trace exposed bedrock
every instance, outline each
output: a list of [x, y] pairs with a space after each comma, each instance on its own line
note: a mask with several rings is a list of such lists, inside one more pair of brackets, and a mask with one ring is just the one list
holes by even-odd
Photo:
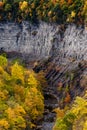
[[[73, 25], [68, 25], [65, 27], [55, 24], [48, 24], [44, 22], [42, 22], [38, 25], [33, 25], [27, 22], [22, 22], [22, 24], [12, 23], [0, 23], [0, 50], [3, 51], [9, 52], [10, 55], [17, 53], [17, 54], [21, 54], [23, 58], [24, 57], [27, 56], [27, 60], [36, 59], [37, 57], [38, 61], [40, 59], [45, 59], [51, 56], [57, 56], [57, 59], [60, 59], [60, 61], [64, 60], [63, 61], [73, 57], [73, 58], [81, 60], [87, 58], [87, 30], [81, 27], [76, 27], [76, 25], [72, 24]], [[56, 58], [55, 59], [56, 61]]]
[[35, 71], [38, 72], [43, 69], [46, 73], [46, 78], [48, 82], [49, 86], [48, 87], [44, 89], [45, 104], [45, 108], [44, 115], [42, 123], [38, 123], [37, 128], [37, 130], [52, 130], [52, 128], [54, 124], [55, 116], [55, 112], [53, 112], [54, 108], [59, 107], [63, 108], [66, 102], [70, 104], [70, 101], [65, 98], [71, 96], [70, 99], [72, 101], [77, 95], [81, 95], [81, 93], [85, 91], [82, 90], [86, 89], [87, 83], [87, 30], [83, 27], [81, 26], [77, 27], [77, 26], [73, 24], [64, 26], [65, 25], [49, 24], [41, 21], [39, 25], [33, 25], [27, 22], [22, 22], [21, 24], [13, 23], [0, 23], [0, 53], [6, 52], [8, 56], [8, 57], [12, 58], [13, 57], [19, 57], [26, 61], [34, 61], [30, 63], [31, 68], [35, 61], [38, 61], [38, 65], [36, 62], [36, 66], [34, 68]]

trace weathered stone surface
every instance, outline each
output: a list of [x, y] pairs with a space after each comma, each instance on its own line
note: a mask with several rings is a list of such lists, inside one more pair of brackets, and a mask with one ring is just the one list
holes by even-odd
[[31, 58], [35, 59], [35, 58], [39, 59], [43, 58], [44, 59], [50, 57], [52, 54], [53, 56], [57, 55], [57, 59], [61, 57], [61, 61], [60, 62], [65, 59], [66, 61], [68, 58], [81, 59], [87, 59], [87, 30], [84, 29], [80, 27], [77, 28], [75, 25], [68, 25], [66, 29], [63, 31], [61, 30], [60, 25], [49, 24], [42, 22], [38, 25], [40, 26], [35, 25], [31, 25], [31, 24], [27, 22], [23, 22], [22, 24], [10, 23], [0, 23], [0, 49], [8, 52], [15, 51], [24, 55], [27, 54], [27, 58]]

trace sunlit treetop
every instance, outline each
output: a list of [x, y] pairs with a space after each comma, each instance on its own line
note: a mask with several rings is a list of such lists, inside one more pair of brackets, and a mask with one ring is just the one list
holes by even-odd
[[40, 78], [35, 74], [33, 70], [29, 70], [25, 68], [17, 62], [8, 62], [7, 58], [0, 55], [0, 130], [7, 130], [11, 129], [12, 130], [15, 128], [15, 130], [24, 130], [26, 127], [30, 129], [31, 127], [35, 127], [34, 122], [36, 120], [38, 120], [38, 118], [43, 116], [44, 108], [44, 99], [41, 91], [43, 86], [41, 84], [42, 79], [44, 79], [41, 73], [41, 77], [43, 78]]

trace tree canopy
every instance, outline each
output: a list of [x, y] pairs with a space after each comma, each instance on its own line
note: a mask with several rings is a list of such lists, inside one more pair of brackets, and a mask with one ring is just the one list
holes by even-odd
[[7, 20], [11, 21], [13, 20], [18, 22], [22, 22], [24, 20], [29, 20], [27, 21], [35, 22], [39, 20], [43, 20], [47, 22], [51, 22], [64, 23], [71, 22], [82, 23], [80, 24], [84, 23], [85, 20], [86, 22], [87, 12], [87, 0], [1, 0], [0, 3], [0, 21]]
[[[40, 80], [36, 74], [31, 70], [26, 69], [21, 65], [17, 62], [13, 63], [8, 61], [6, 57], [0, 56], [0, 130], [7, 130], [11, 129], [12, 130], [24, 130], [27, 126], [28, 128], [35, 127], [34, 121], [37, 120], [43, 116], [44, 106], [44, 100], [43, 95], [41, 89], [42, 89], [41, 85]], [[45, 78], [44, 79], [45, 81]]]

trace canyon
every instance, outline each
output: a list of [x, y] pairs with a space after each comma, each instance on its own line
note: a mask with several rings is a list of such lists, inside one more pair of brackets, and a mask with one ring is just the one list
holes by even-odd
[[[48, 87], [44, 89], [45, 107], [44, 117], [42, 122], [42, 126], [41, 124], [38, 125], [37, 130], [52, 130], [52, 128], [54, 124], [55, 118], [55, 112], [54, 114], [53, 110], [58, 107], [64, 108], [64, 102], [61, 106], [61, 102], [60, 102], [62, 97], [66, 96], [66, 92], [58, 90], [58, 85], [61, 86], [61, 82], [64, 89], [64, 90], [67, 89], [67, 84], [68, 86], [69, 92], [71, 95], [71, 100], [73, 100], [75, 96], [81, 95], [84, 89], [82, 85], [81, 86], [81, 82], [83, 79], [87, 74], [87, 30], [85, 26], [80, 25], [78, 26], [74, 24], [58, 25], [59, 24], [46, 23], [41, 21], [39, 24], [32, 24], [28, 22], [24, 21], [21, 24], [9, 22], [0, 23], [0, 53], [1, 53], [5, 52], [9, 58], [20, 58], [28, 64], [37, 62], [36, 66], [32, 65], [31, 68], [32, 68], [37, 72], [41, 70], [43, 70], [46, 74], [45, 76], [48, 82]], [[74, 81], [75, 81], [74, 88], [72, 89], [71, 90], [69, 85]]]

